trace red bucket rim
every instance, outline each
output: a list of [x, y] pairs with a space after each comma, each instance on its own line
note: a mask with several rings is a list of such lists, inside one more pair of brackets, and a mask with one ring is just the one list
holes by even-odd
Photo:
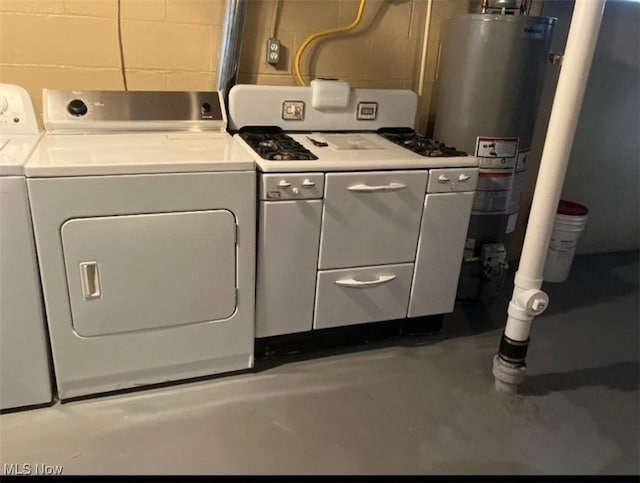
[[584, 206], [577, 203], [565, 200], [560, 200], [557, 211], [558, 214], [572, 216], [584, 216], [588, 214], [588, 208]]

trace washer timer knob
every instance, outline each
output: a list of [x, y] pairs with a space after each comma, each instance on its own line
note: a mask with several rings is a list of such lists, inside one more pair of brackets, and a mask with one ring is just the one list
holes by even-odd
[[74, 99], [67, 104], [67, 109], [70, 114], [76, 116], [81, 116], [85, 115], [88, 111], [87, 104], [86, 106], [85, 102], [79, 99]]

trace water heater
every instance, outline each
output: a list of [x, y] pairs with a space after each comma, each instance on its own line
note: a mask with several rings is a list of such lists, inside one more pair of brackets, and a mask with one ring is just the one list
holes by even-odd
[[462, 298], [474, 298], [482, 293], [483, 284], [495, 287], [495, 279], [492, 283], [483, 275], [481, 255], [483, 245], [501, 243], [508, 249], [515, 226], [537, 110], [546, 70], [549, 64], [551, 41], [556, 19], [523, 15], [504, 14], [470, 14], [453, 17], [446, 22], [438, 76], [439, 85], [434, 135], [435, 139], [479, 157], [480, 175], [467, 240], [467, 249], [459, 293]]

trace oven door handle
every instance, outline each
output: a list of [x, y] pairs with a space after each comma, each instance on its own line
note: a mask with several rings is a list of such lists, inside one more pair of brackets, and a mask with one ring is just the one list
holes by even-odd
[[347, 190], [355, 192], [381, 192], [396, 191], [404, 189], [408, 186], [405, 184], [394, 182], [392, 182], [386, 185], [368, 185], [365, 183], [353, 185], [348, 187]]
[[334, 283], [338, 285], [346, 287], [359, 288], [374, 286], [383, 284], [392, 281], [397, 277], [394, 275], [381, 275], [377, 279], [369, 281], [359, 281], [352, 278], [347, 279], [337, 280]]

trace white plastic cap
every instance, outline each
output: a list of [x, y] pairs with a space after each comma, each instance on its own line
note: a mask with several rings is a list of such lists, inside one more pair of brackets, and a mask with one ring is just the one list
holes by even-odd
[[328, 109], [337, 109], [346, 108], [349, 103], [350, 93], [351, 89], [349, 84], [345, 81], [334, 79], [315, 79], [311, 81], [312, 93], [312, 107], [319, 110]]

